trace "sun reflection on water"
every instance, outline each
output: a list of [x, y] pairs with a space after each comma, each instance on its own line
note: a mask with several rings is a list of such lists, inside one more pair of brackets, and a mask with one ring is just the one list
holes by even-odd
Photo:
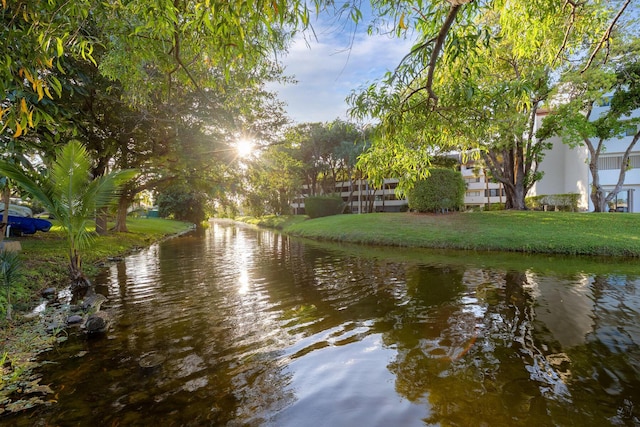
[[249, 277], [247, 269], [242, 269], [240, 272], [240, 276], [238, 280], [238, 293], [242, 295], [244, 295], [248, 293], [250, 286], [249, 281]]

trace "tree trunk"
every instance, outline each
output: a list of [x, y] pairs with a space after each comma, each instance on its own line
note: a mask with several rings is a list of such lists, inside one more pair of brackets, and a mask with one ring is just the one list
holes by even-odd
[[132, 198], [127, 192], [123, 192], [120, 196], [118, 203], [118, 205], [115, 223], [113, 230], [116, 232], [128, 232], [126, 222], [127, 214], [127, 210], [130, 205]]
[[95, 221], [96, 225], [96, 231], [98, 235], [103, 236], [107, 234], [107, 229], [108, 213], [106, 208], [97, 209]]
[[619, 191], [624, 183], [628, 166], [628, 161], [632, 150], [640, 139], [640, 132], [638, 132], [626, 149], [623, 155], [617, 182], [613, 190], [607, 196], [600, 183], [598, 164], [599, 157], [604, 148], [604, 141], [601, 137], [596, 146], [589, 137], [584, 137], [584, 143], [590, 153], [589, 169], [592, 181], [590, 194], [590, 198], [594, 207], [594, 212], [606, 212], [608, 209], [608, 204]]
[[2, 215], [2, 222], [0, 226], [0, 243], [4, 240], [6, 233], [8, 224], [8, 220], [10, 200], [10, 195], [11, 191], [8, 185], [6, 185], [2, 193], [2, 198], [4, 205], [4, 211]]
[[504, 186], [506, 198], [505, 203], [505, 209], [520, 210], [526, 210], [525, 199], [526, 194], [525, 183], [525, 171], [523, 165], [523, 159], [519, 148], [504, 150], [502, 154], [503, 160], [501, 164], [494, 159], [492, 166], [492, 173]]
[[523, 185], [515, 185], [514, 200], [512, 200], [512, 205], [511, 209], [518, 210], [526, 210], [525, 196], [526, 198], [525, 190]]
[[605, 194], [600, 182], [597, 164], [598, 157], [592, 156], [589, 164], [589, 168], [591, 175], [592, 179], [592, 183], [590, 197], [594, 207], [594, 212], [606, 212], [606, 205]]
[[80, 256], [75, 248], [71, 253], [70, 256], [69, 272], [71, 281], [71, 289], [74, 291], [86, 289], [90, 287], [91, 283], [82, 270], [82, 265]]
[[278, 191], [278, 210], [277, 214], [281, 215], [285, 215], [289, 213], [289, 201], [287, 196], [287, 192], [285, 188], [279, 188]]
[[[96, 231], [98, 235], [102, 236], [106, 235], [108, 230], [107, 225], [108, 217], [106, 208], [101, 208], [96, 211], [95, 224], [96, 222]], [[105, 151], [105, 156], [100, 156], [97, 164], [92, 171], [93, 176], [96, 178], [101, 177], [105, 175], [107, 171], [107, 166], [111, 157], [107, 155], [106, 156], [107, 152]], [[99, 149], [98, 152], [102, 152]]]
[[485, 186], [485, 194], [487, 201], [488, 210], [491, 210], [491, 198], [489, 190], [489, 184], [486, 171], [486, 166], [484, 169], [483, 167], [483, 171]]

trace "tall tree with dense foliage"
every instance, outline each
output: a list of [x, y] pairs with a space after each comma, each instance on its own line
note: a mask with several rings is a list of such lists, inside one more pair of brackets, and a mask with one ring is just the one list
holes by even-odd
[[136, 0], [124, 2], [94, 2], [87, 0], [70, 0], [63, 2], [45, 2], [38, 0], [3, 1], [0, 5], [0, 45], [4, 54], [3, 64], [0, 68], [0, 88], [5, 96], [2, 102], [3, 131], [10, 131], [16, 138], [41, 123], [55, 123], [55, 118], [50, 111], [40, 108], [49, 101], [62, 97], [62, 86], [52, 70], [56, 68], [64, 70], [61, 59], [68, 55], [89, 61], [96, 61], [92, 54], [97, 45], [105, 50], [98, 64], [103, 74], [122, 83], [129, 101], [138, 105], [156, 101], [153, 96], [160, 88], [165, 99], [184, 86], [198, 90], [206, 100], [207, 81], [218, 73], [229, 78], [233, 69], [260, 67], [273, 52], [284, 48], [291, 32], [308, 24], [309, 12], [305, 2], [284, 0], [248, 2], [208, 1], [190, 0], [155, 2], [151, 8], [147, 0]]
[[362, 149], [366, 133], [354, 124], [337, 119], [329, 123], [304, 123], [296, 126], [290, 130], [287, 137], [297, 149], [298, 156], [303, 165], [305, 183], [311, 195], [328, 194], [333, 192], [337, 181], [347, 181], [351, 178], [355, 160]]
[[[537, 136], [544, 138], [556, 135], [562, 137], [563, 142], [575, 146], [585, 146], [589, 152], [588, 165], [591, 178], [590, 197], [596, 212], [608, 211], [608, 205], [622, 188], [629, 166], [630, 154], [640, 139], [640, 118], [637, 113], [640, 106], [640, 38], [626, 39], [621, 35], [614, 38], [604, 66], [590, 68], [584, 72], [571, 70], [564, 74], [556, 93], [558, 101], [544, 121]], [[618, 178], [614, 188], [607, 191], [601, 186], [599, 163], [602, 156], [606, 151], [607, 144], [611, 150], [622, 152], [618, 167]]]
[[[194, 179], [193, 168], [202, 167], [202, 183], [211, 179], [210, 169], [202, 160], [224, 156], [183, 156], [184, 151], [215, 152], [242, 131], [260, 138], [273, 131], [273, 126], [282, 119], [272, 95], [264, 90], [264, 81], [280, 78], [281, 71], [272, 60], [273, 53], [285, 49], [292, 32], [308, 24], [308, 11], [305, 3], [278, 1], [244, 3], [220, 1], [197, 1], [159, 2], [150, 9], [147, 1], [100, 3], [72, 0], [60, 5], [32, 0], [2, 3], [0, 11], [6, 24], [0, 34], [7, 61], [2, 69], [5, 98], [2, 102], [2, 133], [25, 145], [25, 134], [38, 135], [33, 140], [49, 142], [38, 154], [51, 157], [61, 137], [82, 138], [93, 158], [94, 175], [107, 173], [107, 166], [119, 168], [137, 167], [142, 172], [135, 183], [130, 183], [122, 194], [116, 224], [116, 230], [126, 231], [126, 205], [140, 189], [164, 188], [173, 180]], [[213, 134], [224, 137], [208, 145], [201, 142]], [[185, 149], [198, 139], [198, 150]], [[194, 131], [203, 137], [193, 139]]]
[[259, 157], [249, 161], [245, 172], [244, 195], [244, 205], [250, 215], [258, 217], [268, 214], [289, 214], [291, 210], [291, 205], [296, 197], [301, 194], [303, 178], [303, 164], [295, 155], [295, 150], [286, 141], [266, 148]]
[[[374, 180], [380, 181], [385, 175], [399, 177], [401, 191], [410, 188], [415, 181], [425, 176], [432, 156], [440, 151], [480, 149], [473, 152], [485, 152], [494, 177], [505, 184], [509, 207], [523, 210], [526, 191], [539, 176], [535, 168], [545, 147], [536, 143], [533, 138], [532, 127], [535, 110], [548, 96], [550, 71], [566, 67], [568, 58], [584, 50], [584, 39], [608, 40], [612, 26], [619, 20], [617, 12], [627, 10], [628, 2], [615, 9], [599, 2], [569, 2], [558, 0], [547, 2], [513, 2], [506, 0], [494, 2], [439, 1], [415, 6], [413, 14], [410, 7], [395, 11], [397, 29], [410, 26], [419, 33], [419, 41], [395, 71], [360, 93], [354, 93], [350, 100], [353, 106], [352, 113], [355, 117], [373, 117], [380, 120], [379, 130], [372, 149], [362, 157], [361, 165]], [[603, 47], [594, 43], [589, 52], [599, 52]]]

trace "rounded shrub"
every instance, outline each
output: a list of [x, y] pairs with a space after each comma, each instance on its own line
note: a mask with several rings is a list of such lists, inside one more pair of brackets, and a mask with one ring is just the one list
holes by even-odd
[[460, 210], [464, 205], [464, 197], [466, 186], [463, 178], [460, 172], [449, 169], [434, 168], [429, 170], [429, 175], [426, 179], [418, 181], [408, 193], [409, 209], [421, 212], [442, 212], [452, 210]]
[[324, 195], [320, 196], [311, 196], [304, 199], [305, 205], [305, 213], [311, 218], [317, 218], [321, 217], [341, 214], [344, 211], [345, 203], [339, 195]]

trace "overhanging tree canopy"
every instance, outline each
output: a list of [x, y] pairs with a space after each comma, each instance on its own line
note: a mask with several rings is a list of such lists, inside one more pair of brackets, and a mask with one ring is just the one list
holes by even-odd
[[45, 2], [38, 0], [17, 0], [0, 4], [0, 18], [3, 22], [0, 32], [0, 41], [3, 54], [3, 65], [0, 69], [0, 88], [5, 95], [1, 108], [2, 129], [16, 137], [43, 122], [51, 123], [56, 120], [43, 106], [43, 101], [59, 98], [62, 94], [61, 84], [51, 71], [55, 69], [64, 70], [61, 58], [68, 55], [94, 62], [93, 52], [96, 45], [105, 49], [98, 65], [105, 75], [122, 83], [129, 101], [136, 104], [152, 103], [159, 92], [166, 98], [183, 86], [199, 91], [206, 100], [205, 89], [216, 81], [218, 72], [229, 79], [234, 69], [262, 68], [269, 57], [284, 48], [291, 32], [308, 24], [309, 12], [304, 2], [283, 0], [246, 2], [176, 0], [96, 2], [85, 0], [70, 0], [63, 2]]
[[[432, 156], [439, 150], [465, 150], [498, 145], [504, 158], [506, 153], [514, 159], [502, 163], [508, 174], [494, 172], [498, 180], [500, 174], [516, 191], [512, 192], [510, 207], [523, 208], [526, 189], [537, 177], [535, 168], [537, 148], [526, 141], [532, 138], [531, 126], [533, 113], [546, 96], [550, 70], [561, 69], [570, 65], [568, 59], [580, 54], [586, 56], [605, 49], [613, 25], [620, 21], [619, 12], [627, 10], [629, 3], [605, 4], [596, 1], [574, 2], [566, 0], [522, 2], [505, 0], [493, 2], [439, 1], [426, 4], [417, 2], [396, 12], [391, 6], [388, 13], [394, 17], [398, 29], [410, 27], [418, 33], [419, 41], [396, 70], [365, 90], [350, 97], [352, 116], [359, 118], [372, 117], [380, 121], [378, 136], [371, 151], [362, 158], [362, 166], [374, 177], [383, 178], [381, 171], [401, 179], [401, 189], [410, 188], [413, 182], [425, 175]], [[593, 40], [592, 45], [585, 45], [584, 40]]]

